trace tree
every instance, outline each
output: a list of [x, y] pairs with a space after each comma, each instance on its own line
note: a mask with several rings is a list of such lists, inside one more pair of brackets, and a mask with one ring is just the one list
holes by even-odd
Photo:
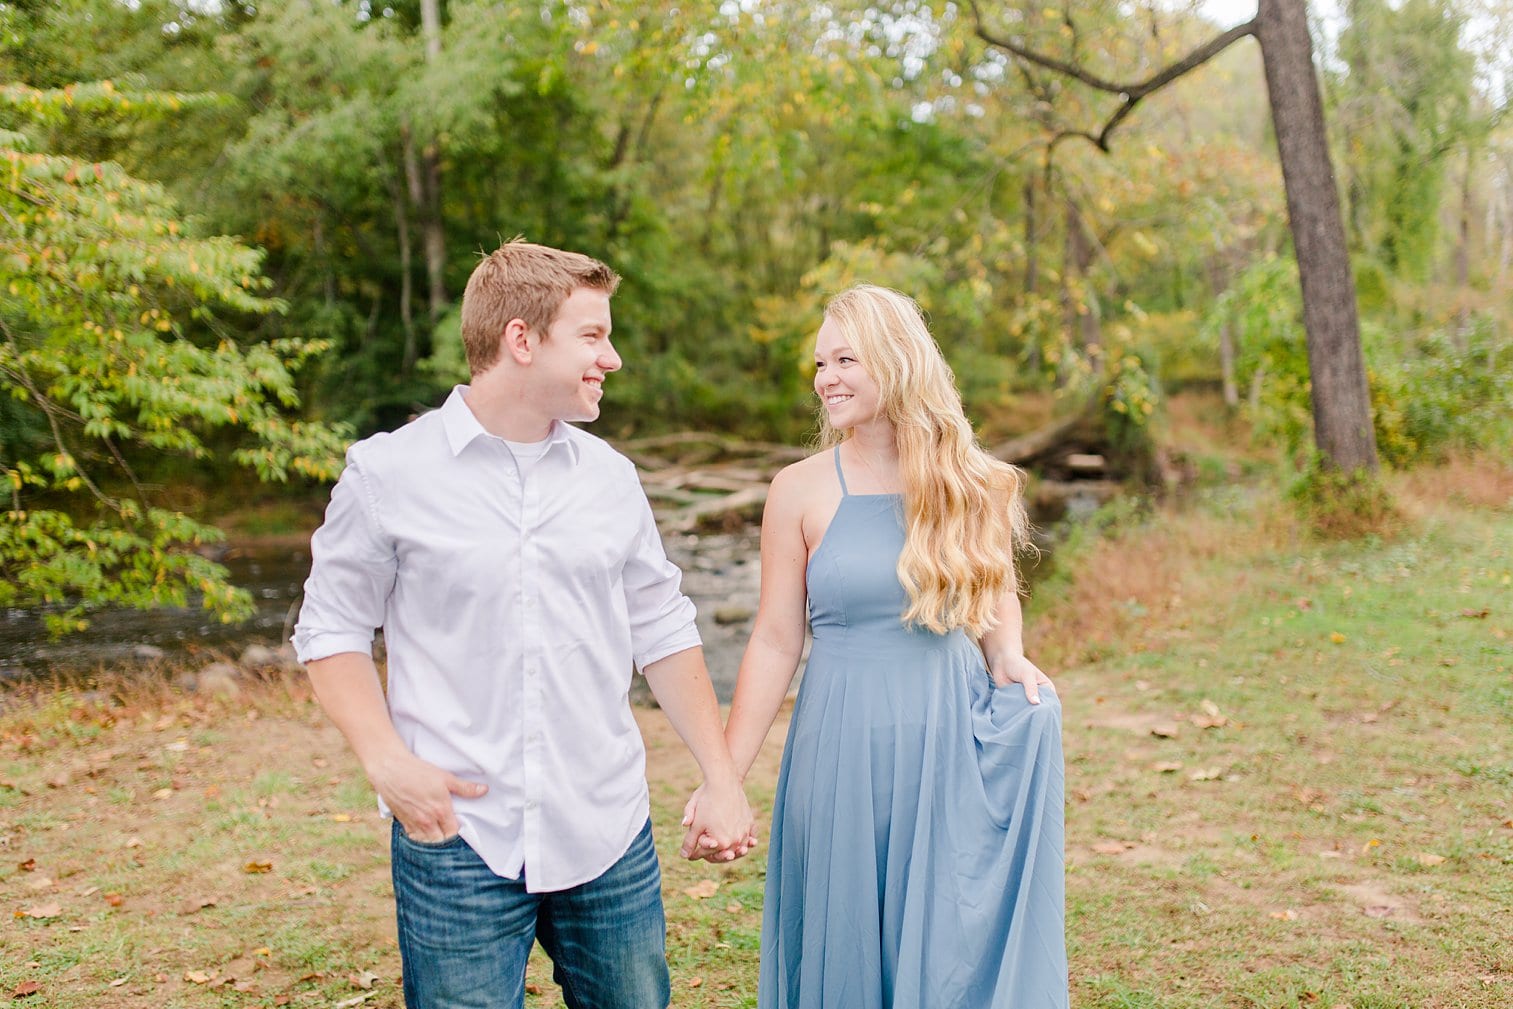
[[151, 502], [133, 463], [171, 455], [201, 460], [233, 431], [244, 435], [231, 457], [266, 480], [332, 477], [338, 471], [342, 432], [285, 417], [298, 402], [291, 373], [322, 346], [293, 339], [239, 346], [226, 320], [278, 312], [283, 304], [261, 295], [260, 254], [225, 237], [196, 237], [162, 187], [130, 177], [120, 166], [37, 149], [35, 135], [73, 116], [136, 118], [165, 116], [211, 97], [119, 89], [109, 80], [42, 90], [15, 83], [0, 86], [0, 388], [13, 403], [0, 417], [0, 477], [11, 502], [0, 523], [0, 606], [47, 606], [54, 631], [81, 629], [87, 608], [105, 603], [132, 606], [183, 605], [198, 594], [204, 607], [228, 621], [248, 613], [251, 601], [226, 581], [226, 572], [193, 549], [220, 536], [218, 530]]
[[1378, 463], [1361, 345], [1355, 291], [1324, 124], [1323, 111], [1303, 0], [1259, 0], [1256, 17], [1197, 46], [1180, 59], [1137, 81], [1116, 81], [1068, 60], [1048, 55], [989, 25], [975, 1], [973, 7], [977, 33], [985, 43], [1098, 91], [1119, 96], [1118, 107], [1097, 132], [1066, 129], [1050, 140], [1051, 148], [1064, 139], [1083, 138], [1107, 153], [1113, 133], [1143, 100], [1209, 61], [1242, 38], [1254, 37], [1260, 45], [1302, 287], [1312, 389], [1315, 444], [1325, 465], [1347, 473], [1376, 470]]

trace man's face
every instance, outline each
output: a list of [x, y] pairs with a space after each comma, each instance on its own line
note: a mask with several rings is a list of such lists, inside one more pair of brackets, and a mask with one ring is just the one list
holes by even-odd
[[581, 287], [575, 289], [564, 301], [549, 328], [547, 338], [541, 339], [535, 348], [531, 366], [528, 394], [536, 406], [551, 419], [567, 421], [591, 421], [599, 418], [604, 376], [621, 368], [622, 361], [610, 342], [611, 323], [610, 296], [606, 291]]

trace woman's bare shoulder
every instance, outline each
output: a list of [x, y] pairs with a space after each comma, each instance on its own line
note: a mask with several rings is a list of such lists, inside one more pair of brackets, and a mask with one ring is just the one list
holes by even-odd
[[832, 484], [836, 482], [832, 452], [828, 450], [821, 450], [803, 459], [786, 466], [776, 474], [771, 485], [770, 494], [805, 495], [824, 489], [827, 483]]
[[775, 517], [782, 517], [803, 523], [806, 527], [814, 522], [819, 515], [827, 515], [833, 510], [840, 497], [840, 488], [835, 472], [832, 451], [824, 450], [785, 467], [774, 477], [769, 490], [767, 511]]

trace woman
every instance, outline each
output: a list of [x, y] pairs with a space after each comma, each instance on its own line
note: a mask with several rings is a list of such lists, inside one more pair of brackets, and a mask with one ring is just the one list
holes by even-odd
[[758, 1005], [766, 1009], [1037, 1009], [1068, 1005], [1063, 902], [1060, 706], [1049, 680], [1023, 653], [1014, 552], [1026, 542], [1021, 473], [978, 448], [949, 370], [912, 299], [885, 288], [859, 285], [828, 304], [815, 347], [815, 389], [822, 401], [822, 452], [783, 470], [772, 483], [762, 528], [760, 604], [725, 733], [739, 770], [749, 770], [793, 679], [802, 650], [807, 609], [814, 642], [791, 721], [775, 801], [766, 886]]

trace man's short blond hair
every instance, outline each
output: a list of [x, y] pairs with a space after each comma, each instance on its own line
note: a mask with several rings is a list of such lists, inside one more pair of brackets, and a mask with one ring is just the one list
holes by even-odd
[[517, 317], [544, 339], [561, 306], [575, 288], [585, 287], [614, 294], [621, 278], [605, 264], [588, 256], [535, 244], [516, 238], [503, 245], [478, 263], [465, 288], [461, 311], [461, 332], [470, 372], [475, 376], [493, 366], [500, 356], [500, 341], [509, 322]]

